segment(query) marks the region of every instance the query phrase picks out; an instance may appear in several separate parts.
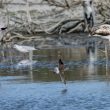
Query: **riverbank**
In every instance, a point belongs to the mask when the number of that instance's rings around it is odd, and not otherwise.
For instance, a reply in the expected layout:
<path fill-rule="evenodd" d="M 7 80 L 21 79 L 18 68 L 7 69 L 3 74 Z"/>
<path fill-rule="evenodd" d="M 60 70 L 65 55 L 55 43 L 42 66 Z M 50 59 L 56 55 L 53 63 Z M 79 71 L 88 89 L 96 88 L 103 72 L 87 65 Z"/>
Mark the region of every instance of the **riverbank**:
<path fill-rule="evenodd" d="M 84 24 L 83 8 L 80 0 L 73 0 L 75 1 L 70 0 L 66 2 L 65 0 L 55 0 L 51 1 L 47 0 L 42 0 L 34 1 L 36 0 L 23 1 L 13 0 L 10 2 L 11 1 L 3 2 L 2 5 L 3 5 L 0 9 L 0 25 L 1 27 L 6 26 L 8 27 L 6 33 L 9 32 L 11 39 L 15 38 L 28 39 L 24 37 L 26 33 L 27 34 L 30 35 L 34 35 L 42 32 L 50 34 L 64 33 L 83 32 L 84 32 Z M 109 15 L 107 14 L 108 8 L 107 9 L 109 2 L 108 0 L 105 2 L 101 0 L 97 0 L 92 4 L 94 5 L 95 27 L 100 26 L 98 25 L 103 24 L 105 23 L 110 24 L 109 19 Z"/>

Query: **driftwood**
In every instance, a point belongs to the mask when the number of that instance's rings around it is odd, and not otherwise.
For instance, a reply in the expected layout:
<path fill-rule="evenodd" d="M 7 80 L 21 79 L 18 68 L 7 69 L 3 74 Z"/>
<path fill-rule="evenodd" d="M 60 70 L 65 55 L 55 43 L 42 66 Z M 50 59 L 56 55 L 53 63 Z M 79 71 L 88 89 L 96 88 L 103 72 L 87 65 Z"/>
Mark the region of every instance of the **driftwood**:
<path fill-rule="evenodd" d="M 8 34 L 4 37 L 3 37 L 2 41 L 5 42 L 10 42 L 14 40 L 14 39 L 25 40 L 29 40 L 37 38 L 35 37 L 26 37 L 18 33 L 14 33 L 16 32 L 12 33 L 16 35 L 11 36 L 11 34 L 10 33 L 6 33 Z"/>
<path fill-rule="evenodd" d="M 59 33 L 60 34 L 62 33 L 65 32 L 65 33 L 71 33 L 71 32 L 75 32 L 76 31 L 77 32 L 77 31 L 82 31 L 83 29 L 80 28 L 83 28 L 84 20 L 73 20 L 73 19 L 63 20 L 56 24 L 57 24 L 46 30 L 46 29 L 43 29 L 44 31 L 45 32 L 49 34 L 55 34 L 55 33 Z M 80 27 L 80 26 L 82 26 Z M 81 30 L 80 29 L 81 29 Z"/>
<path fill-rule="evenodd" d="M 59 33 L 59 34 L 63 33 L 67 32 L 65 33 L 70 33 L 78 31 L 83 31 L 84 20 L 79 20 L 81 19 L 77 20 L 67 19 L 69 20 L 63 20 L 47 30 L 43 29 L 45 30 L 41 29 L 37 30 L 39 29 L 33 30 L 33 32 L 38 33 L 45 33 L 52 34 Z M 14 39 L 25 40 L 29 40 L 36 39 L 36 37 L 26 37 L 22 34 L 24 33 L 18 33 L 14 31 L 12 30 L 14 29 L 10 29 L 5 35 L 2 39 L 1 41 L 6 42 L 10 42 L 14 40 Z M 27 27 L 26 25 L 25 27 Z"/>
<path fill-rule="evenodd" d="M 58 34 L 67 33 L 80 32 L 84 32 L 84 20 L 82 19 L 69 19 L 65 20 L 61 20 L 61 21 L 57 23 L 53 26 L 48 29 L 45 29 L 41 26 L 39 26 L 39 29 L 35 29 L 37 28 L 35 27 L 39 25 L 36 23 L 32 23 L 30 24 L 31 28 L 28 27 L 28 24 L 22 24 L 21 27 L 17 27 L 22 30 L 17 32 L 17 33 L 15 32 L 16 28 L 9 29 L 9 30 L 2 39 L 1 41 L 5 42 L 9 42 L 15 40 L 13 39 L 25 40 L 29 40 L 36 39 L 36 37 L 26 37 L 24 33 L 27 32 L 28 36 L 33 36 L 34 34 L 43 33 L 52 34 L 56 34 L 60 33 Z M 35 25 L 33 27 L 33 29 L 31 25 Z M 9 32 L 11 35 L 8 35 Z M 96 26 L 95 28 L 97 28 Z"/>
<path fill-rule="evenodd" d="M 24 33 L 27 32 L 28 36 L 33 36 L 36 32 L 36 34 L 41 33 L 54 34 L 58 34 L 58 33 L 60 34 L 65 33 L 80 32 L 80 31 L 84 32 L 84 20 L 82 19 L 70 19 L 66 20 L 63 20 L 53 26 L 46 30 L 46 28 L 45 30 L 42 26 L 38 26 L 41 28 L 39 29 L 35 29 L 34 27 L 32 31 L 32 25 L 31 28 L 28 27 L 28 24 L 24 25 L 26 24 L 22 24 L 21 27 L 18 28 L 22 30 L 17 32 L 16 33 L 16 28 L 9 29 L 9 30 L 2 39 L 1 41 L 5 42 L 9 42 L 15 40 L 13 39 L 24 40 L 31 40 L 37 38 L 35 37 L 26 37 Z M 36 26 L 38 25 L 34 23 L 34 24 Z M 31 26 L 33 23 L 31 24 L 30 24 Z"/>

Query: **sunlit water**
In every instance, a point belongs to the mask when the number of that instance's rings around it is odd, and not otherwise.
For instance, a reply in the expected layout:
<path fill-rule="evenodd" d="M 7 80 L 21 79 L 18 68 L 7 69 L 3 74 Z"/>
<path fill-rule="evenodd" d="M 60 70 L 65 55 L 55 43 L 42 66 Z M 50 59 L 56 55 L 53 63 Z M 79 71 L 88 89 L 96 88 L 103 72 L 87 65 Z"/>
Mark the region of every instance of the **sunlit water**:
<path fill-rule="evenodd" d="M 80 110 L 110 110 L 110 78 L 109 73 L 110 75 L 109 69 L 110 65 L 109 58 L 106 53 L 100 51 L 97 47 L 97 46 L 87 48 L 89 47 L 76 46 L 76 47 L 67 48 L 67 47 L 63 48 L 51 49 L 43 49 L 34 51 L 30 53 L 21 53 L 11 47 L 7 47 L 1 48 L 0 55 L 0 110 Z M 59 75 L 54 74 L 53 71 L 56 66 L 58 66 L 58 53 L 60 52 L 66 68 L 65 75 L 67 83 L 66 86 L 60 81 L 60 79 Z"/>

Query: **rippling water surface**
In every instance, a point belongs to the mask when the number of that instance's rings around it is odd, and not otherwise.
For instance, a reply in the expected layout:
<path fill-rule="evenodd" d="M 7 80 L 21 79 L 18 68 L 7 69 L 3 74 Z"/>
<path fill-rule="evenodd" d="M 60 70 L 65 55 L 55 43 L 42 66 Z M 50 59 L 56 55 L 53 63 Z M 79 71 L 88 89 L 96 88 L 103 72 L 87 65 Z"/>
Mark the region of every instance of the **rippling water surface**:
<path fill-rule="evenodd" d="M 32 52 L 27 53 L 23 53 L 19 52 L 12 47 L 5 46 L 5 47 L 0 49 L 0 110 L 80 110 L 110 110 L 110 75 L 109 66 L 110 68 L 109 54 L 107 54 L 105 50 L 105 52 L 99 50 L 95 44 L 93 47 L 89 46 L 90 47 L 85 47 L 81 46 L 60 48 L 50 49 L 46 49 L 36 50 Z M 53 69 L 57 66 L 58 66 L 58 54 L 60 51 L 62 58 L 64 62 L 66 71 L 64 72 L 66 79 L 66 83 L 67 81 L 66 87 L 60 80 L 60 76 L 53 73 Z"/>

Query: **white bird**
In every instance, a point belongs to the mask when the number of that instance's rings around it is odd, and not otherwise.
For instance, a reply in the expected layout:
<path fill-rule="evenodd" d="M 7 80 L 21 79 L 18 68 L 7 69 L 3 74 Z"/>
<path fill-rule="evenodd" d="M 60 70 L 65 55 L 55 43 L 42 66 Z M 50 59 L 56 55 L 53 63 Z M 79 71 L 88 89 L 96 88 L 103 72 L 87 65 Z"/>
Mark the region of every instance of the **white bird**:
<path fill-rule="evenodd" d="M 14 48 L 19 51 L 24 53 L 29 52 L 34 50 L 38 50 L 34 48 L 36 47 L 27 46 L 19 45 L 15 44 L 13 48 Z"/>

